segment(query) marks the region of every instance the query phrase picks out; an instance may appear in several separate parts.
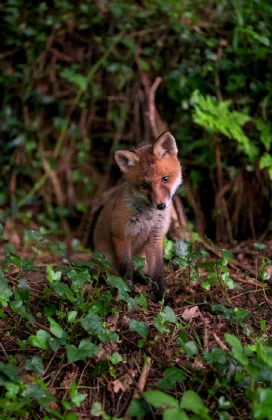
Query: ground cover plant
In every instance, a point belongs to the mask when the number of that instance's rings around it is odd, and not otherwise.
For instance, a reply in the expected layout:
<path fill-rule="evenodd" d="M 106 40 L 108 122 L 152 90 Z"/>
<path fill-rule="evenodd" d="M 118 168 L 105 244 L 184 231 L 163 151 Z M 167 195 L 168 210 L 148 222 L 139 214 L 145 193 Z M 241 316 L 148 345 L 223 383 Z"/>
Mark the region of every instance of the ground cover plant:
<path fill-rule="evenodd" d="M 67 0 L 37 1 L 7 0 L 0 4 L 1 39 L 0 52 L 0 166 L 0 419 L 135 419 L 272 419 L 272 397 L 271 286 L 272 264 L 271 241 L 272 187 L 272 124 L 271 70 L 272 6 L 270 0 L 188 0 L 180 2 L 173 0 Z M 162 302 L 156 304 L 152 297 L 150 280 L 145 278 L 132 289 L 122 278 L 114 277 L 104 255 L 92 253 L 91 234 L 95 220 L 94 212 L 102 197 L 120 176 L 113 159 L 113 151 L 152 141 L 166 129 L 177 139 L 183 170 L 184 184 L 179 191 L 178 226 L 164 242 L 164 260 L 167 276 L 168 294 Z M 135 259 L 140 279 L 143 260 Z"/>
<path fill-rule="evenodd" d="M 250 419 L 272 419 L 271 406 L 272 387 L 271 380 L 272 357 L 271 336 L 271 288 L 264 280 L 268 278 L 267 269 L 272 262 L 267 256 L 266 245 L 257 243 L 251 250 L 258 259 L 258 278 L 250 279 L 235 266 L 234 255 L 215 246 L 212 254 L 201 244 L 186 243 L 183 256 L 176 256 L 174 245 L 170 240 L 165 242 L 165 256 L 168 267 L 169 293 L 172 297 L 172 307 L 152 301 L 148 284 L 137 284 L 134 291 L 121 279 L 104 270 L 104 282 L 95 267 L 99 260 L 105 268 L 108 262 L 98 253 L 92 255 L 82 249 L 68 253 L 64 243 L 53 241 L 41 230 L 24 232 L 24 252 L 29 258 L 23 258 L 9 243 L 5 243 L 5 259 L 0 275 L 1 320 L 0 407 L 3 418 L 15 419 L 79 419 L 101 417 L 105 419 L 125 418 L 204 419 Z M 240 249 L 240 255 L 251 251 Z"/>

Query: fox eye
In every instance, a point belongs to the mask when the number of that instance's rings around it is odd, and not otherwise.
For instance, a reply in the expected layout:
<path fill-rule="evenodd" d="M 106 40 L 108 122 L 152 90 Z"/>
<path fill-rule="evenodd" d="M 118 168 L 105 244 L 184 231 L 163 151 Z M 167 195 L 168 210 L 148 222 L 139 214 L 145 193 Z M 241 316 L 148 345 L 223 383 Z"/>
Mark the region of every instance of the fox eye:
<path fill-rule="evenodd" d="M 149 190 L 150 189 L 150 185 L 146 183 L 143 183 L 139 186 L 144 190 Z"/>
<path fill-rule="evenodd" d="M 167 183 L 169 179 L 169 176 L 164 176 L 162 179 L 163 183 Z"/>

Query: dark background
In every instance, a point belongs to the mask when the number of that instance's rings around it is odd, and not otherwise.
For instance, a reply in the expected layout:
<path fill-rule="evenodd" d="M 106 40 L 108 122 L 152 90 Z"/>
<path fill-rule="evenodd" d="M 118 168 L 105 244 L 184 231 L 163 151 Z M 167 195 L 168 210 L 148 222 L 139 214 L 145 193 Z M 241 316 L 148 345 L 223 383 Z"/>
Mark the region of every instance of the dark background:
<path fill-rule="evenodd" d="M 1 25 L 0 68 L 1 97 L 0 190 L 1 222 L 12 218 L 23 225 L 42 224 L 53 232 L 64 232 L 86 243 L 90 227 L 90 214 L 95 198 L 118 180 L 119 172 L 112 158 L 114 149 L 128 147 L 143 141 L 153 141 L 156 133 L 169 129 L 177 139 L 184 170 L 185 187 L 179 192 L 187 215 L 195 230 L 221 243 L 231 243 L 244 239 L 264 240 L 271 236 L 272 125 L 271 121 L 272 99 L 272 59 L 271 54 L 272 8 L 270 0 L 246 1 L 177 1 L 173 0 L 135 1 L 116 0 L 107 1 L 69 0 L 38 2 L 10 0 L 0 4 Z M 151 87 L 159 76 L 162 80 L 153 93 L 157 111 L 151 108 L 152 91 Z M 155 131 L 149 120 L 155 119 Z"/>

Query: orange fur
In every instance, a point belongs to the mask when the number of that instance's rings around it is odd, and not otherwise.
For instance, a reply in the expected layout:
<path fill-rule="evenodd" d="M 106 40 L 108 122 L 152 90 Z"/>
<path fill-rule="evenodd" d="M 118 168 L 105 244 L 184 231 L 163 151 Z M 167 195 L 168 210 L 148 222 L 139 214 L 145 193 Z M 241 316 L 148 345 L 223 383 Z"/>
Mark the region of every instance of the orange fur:
<path fill-rule="evenodd" d="M 171 134 L 167 132 L 159 137 L 153 145 L 144 145 L 132 151 L 118 151 L 115 155 L 116 161 L 125 175 L 125 182 L 121 184 L 116 193 L 105 205 L 98 219 L 94 234 L 95 249 L 101 251 L 111 262 L 115 273 L 123 276 L 127 279 L 132 280 L 134 267 L 131 258 L 136 255 L 146 259 L 145 272 L 152 278 L 154 286 L 153 290 L 157 299 L 161 299 L 165 289 L 163 263 L 163 240 L 169 228 L 171 217 L 172 198 L 176 190 L 181 183 L 181 167 L 177 157 L 177 149 L 175 141 Z"/>

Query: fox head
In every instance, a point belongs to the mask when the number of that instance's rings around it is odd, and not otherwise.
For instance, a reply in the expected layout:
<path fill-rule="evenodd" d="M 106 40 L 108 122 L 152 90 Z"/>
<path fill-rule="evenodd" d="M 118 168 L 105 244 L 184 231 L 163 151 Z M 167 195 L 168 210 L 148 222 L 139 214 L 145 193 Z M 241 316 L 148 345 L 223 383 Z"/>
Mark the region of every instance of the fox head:
<path fill-rule="evenodd" d="M 182 182 L 182 172 L 180 163 L 177 157 L 178 151 L 175 139 L 169 132 L 165 132 L 155 141 L 153 145 L 145 145 L 138 148 L 133 151 L 127 150 L 115 151 L 115 159 L 121 170 L 125 175 L 126 180 L 136 201 L 141 202 L 161 210 L 167 208 L 178 187 Z"/>

